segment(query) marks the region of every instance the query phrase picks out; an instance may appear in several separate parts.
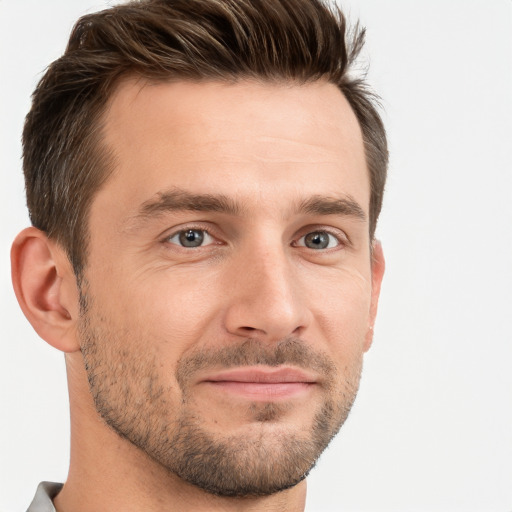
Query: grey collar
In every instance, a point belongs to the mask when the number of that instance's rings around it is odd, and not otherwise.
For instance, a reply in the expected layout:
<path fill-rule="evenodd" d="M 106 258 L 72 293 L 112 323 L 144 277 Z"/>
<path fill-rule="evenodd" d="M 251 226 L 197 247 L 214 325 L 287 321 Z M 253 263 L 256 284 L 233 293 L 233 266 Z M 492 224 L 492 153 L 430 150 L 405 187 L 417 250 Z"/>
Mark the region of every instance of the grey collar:
<path fill-rule="evenodd" d="M 63 486 L 61 483 L 47 482 L 40 482 L 33 500 L 26 512 L 56 512 L 52 499 L 59 493 Z"/>

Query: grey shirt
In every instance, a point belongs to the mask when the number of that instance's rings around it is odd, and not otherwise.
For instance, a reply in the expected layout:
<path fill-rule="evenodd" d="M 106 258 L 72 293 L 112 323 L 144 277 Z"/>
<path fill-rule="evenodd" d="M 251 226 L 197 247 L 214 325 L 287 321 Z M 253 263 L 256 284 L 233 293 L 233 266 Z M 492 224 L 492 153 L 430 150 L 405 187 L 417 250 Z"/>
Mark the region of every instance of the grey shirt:
<path fill-rule="evenodd" d="M 62 488 L 64 484 L 51 482 L 40 482 L 33 500 L 26 512 L 56 512 L 52 500 L 59 492 Z"/>

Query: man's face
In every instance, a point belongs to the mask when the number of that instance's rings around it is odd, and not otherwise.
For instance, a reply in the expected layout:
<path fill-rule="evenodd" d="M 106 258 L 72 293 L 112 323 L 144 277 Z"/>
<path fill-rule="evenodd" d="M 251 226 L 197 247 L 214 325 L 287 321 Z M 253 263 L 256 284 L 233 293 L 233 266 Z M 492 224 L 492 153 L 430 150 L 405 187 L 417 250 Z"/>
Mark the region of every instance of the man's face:
<path fill-rule="evenodd" d="M 106 114 L 105 139 L 117 162 L 114 174 L 94 198 L 89 220 L 90 243 L 82 290 L 84 307 L 80 327 L 82 349 L 96 408 L 107 423 L 170 472 L 210 492 L 234 496 L 268 494 L 294 485 L 303 479 L 345 419 L 358 389 L 363 353 L 369 347 L 372 318 L 372 270 L 368 225 L 369 183 L 360 128 L 347 102 L 333 85 L 322 83 L 306 85 L 183 83 L 153 85 L 132 80 L 121 83 Z"/>

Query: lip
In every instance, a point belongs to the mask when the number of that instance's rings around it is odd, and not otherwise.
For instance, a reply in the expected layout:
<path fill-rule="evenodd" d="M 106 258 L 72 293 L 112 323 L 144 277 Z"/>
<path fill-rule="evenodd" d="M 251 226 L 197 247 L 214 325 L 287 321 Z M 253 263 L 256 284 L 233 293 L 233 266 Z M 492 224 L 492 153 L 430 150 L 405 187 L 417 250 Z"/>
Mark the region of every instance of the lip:
<path fill-rule="evenodd" d="M 287 367 L 272 368 L 266 367 L 245 367 L 222 371 L 202 378 L 202 383 L 213 386 L 218 391 L 232 394 L 258 401 L 270 401 L 295 397 L 309 391 L 317 382 L 315 377 L 307 372 L 295 368 Z"/>

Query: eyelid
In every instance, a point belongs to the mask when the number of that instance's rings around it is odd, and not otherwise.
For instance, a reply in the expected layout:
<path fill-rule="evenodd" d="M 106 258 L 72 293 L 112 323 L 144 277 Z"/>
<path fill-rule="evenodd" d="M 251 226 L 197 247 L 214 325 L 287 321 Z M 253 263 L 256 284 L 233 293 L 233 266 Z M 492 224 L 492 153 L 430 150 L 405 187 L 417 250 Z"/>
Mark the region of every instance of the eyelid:
<path fill-rule="evenodd" d="M 222 244 L 222 240 L 215 233 L 215 229 L 208 223 L 194 222 L 189 224 L 185 224 L 166 230 L 159 238 L 162 243 L 169 243 L 178 248 L 187 249 L 177 244 L 169 241 L 171 238 L 187 230 L 196 230 L 203 231 L 214 240 L 203 246 L 196 247 L 199 248 L 205 247 L 218 244 Z M 316 232 L 324 232 L 335 238 L 339 243 L 334 247 L 323 249 L 323 251 L 335 250 L 339 248 L 351 245 L 350 237 L 341 229 L 323 225 L 310 225 L 301 229 L 291 245 L 308 248 L 304 244 L 298 245 L 298 241 L 303 239 L 309 234 Z"/>
<path fill-rule="evenodd" d="M 217 236 L 211 232 L 214 231 L 210 225 L 206 225 L 200 222 L 196 223 L 185 224 L 166 230 L 162 235 L 158 236 L 162 243 L 170 244 L 176 247 L 183 249 L 190 249 L 169 241 L 174 237 L 182 233 L 187 231 L 192 230 L 202 231 L 212 238 L 212 242 L 202 245 L 197 247 L 197 249 L 208 246 L 213 245 L 216 243 L 221 243 Z"/>
<path fill-rule="evenodd" d="M 323 249 L 313 249 L 316 251 L 324 251 L 335 250 L 340 247 L 345 247 L 351 244 L 351 242 L 348 236 L 345 232 L 340 229 L 336 228 L 319 225 L 315 225 L 311 226 L 308 226 L 300 230 L 300 235 L 292 244 L 301 247 L 305 247 L 308 249 L 304 244 L 298 245 L 298 241 L 304 239 L 308 234 L 315 233 L 320 232 L 318 233 L 324 232 L 333 237 L 338 241 L 338 244 L 334 247 Z"/>
<path fill-rule="evenodd" d="M 200 229 L 186 229 L 178 231 L 174 234 L 167 237 L 167 242 L 182 248 L 190 249 L 194 248 L 195 249 L 208 246 L 214 244 L 214 238 L 206 230 Z M 174 241 L 173 239 L 177 238 L 183 233 L 188 231 L 200 231 L 204 233 L 204 236 L 201 245 L 196 246 L 192 247 L 187 247 L 180 244 L 178 240 Z"/>

